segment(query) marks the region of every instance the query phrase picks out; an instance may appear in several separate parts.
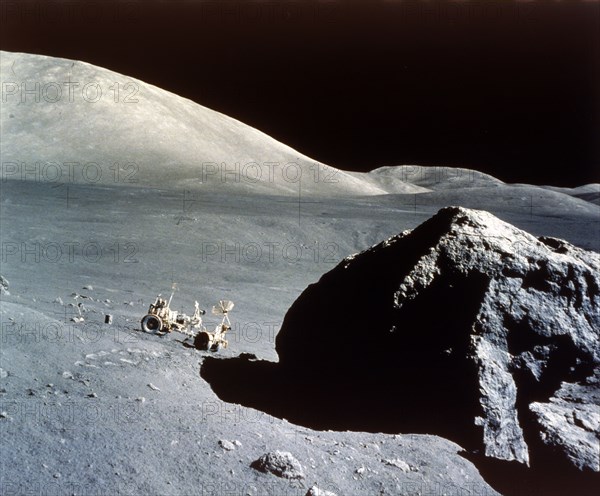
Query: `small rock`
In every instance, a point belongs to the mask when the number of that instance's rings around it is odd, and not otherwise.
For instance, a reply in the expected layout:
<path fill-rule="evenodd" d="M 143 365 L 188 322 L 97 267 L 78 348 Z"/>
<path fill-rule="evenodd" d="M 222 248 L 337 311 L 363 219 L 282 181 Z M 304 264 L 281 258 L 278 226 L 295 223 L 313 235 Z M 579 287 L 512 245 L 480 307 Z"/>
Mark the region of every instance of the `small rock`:
<path fill-rule="evenodd" d="M 364 473 L 366 469 L 364 468 L 366 467 L 362 466 L 358 468 L 355 471 L 355 473 L 360 475 Z"/>
<path fill-rule="evenodd" d="M 391 459 L 381 460 L 387 465 L 388 465 L 396 467 L 407 473 L 411 471 L 411 466 L 403 460 L 397 458 L 395 459 Z"/>
<path fill-rule="evenodd" d="M 318 488 L 316 485 L 313 485 L 308 491 L 305 496 L 337 496 L 337 494 L 333 492 Z"/>
<path fill-rule="evenodd" d="M 151 389 L 155 391 L 160 391 L 160 388 L 159 388 L 151 383 L 150 384 L 149 382 L 148 387 Z"/>
<path fill-rule="evenodd" d="M 92 291 L 94 289 L 92 285 L 87 285 L 83 287 L 83 289 Z"/>
<path fill-rule="evenodd" d="M 73 375 L 70 371 L 65 371 L 62 373 L 62 377 L 68 379 L 73 379 L 74 376 Z"/>
<path fill-rule="evenodd" d="M 53 303 L 55 303 L 61 305 L 61 306 L 65 304 L 64 303 L 61 297 L 57 297 L 57 299 L 56 297 L 54 301 L 53 299 Z"/>
<path fill-rule="evenodd" d="M 92 398 L 96 398 L 99 396 L 94 392 L 87 394 L 87 397 Z"/>
<path fill-rule="evenodd" d="M 8 371 L 2 368 L 0 368 L 0 378 L 4 378 L 8 377 Z"/>
<path fill-rule="evenodd" d="M 251 467 L 259 471 L 266 473 L 271 473 L 279 477 L 289 479 L 302 479 L 305 477 L 302 466 L 299 462 L 291 453 L 279 451 L 277 451 L 266 453 L 258 459 L 251 463 Z"/>
<path fill-rule="evenodd" d="M 146 398 L 142 396 L 143 397 L 138 397 L 137 396 L 136 401 L 143 403 L 145 403 L 146 399 Z"/>
<path fill-rule="evenodd" d="M 233 443 L 234 445 L 238 447 L 242 447 L 242 443 L 238 440 L 234 440 Z"/>
<path fill-rule="evenodd" d="M 235 445 L 231 441 L 225 440 L 219 440 L 218 443 L 222 448 L 228 451 L 235 450 Z"/>
<path fill-rule="evenodd" d="M 9 285 L 9 281 L 1 275 L 0 276 L 0 294 L 9 295 L 10 295 L 9 290 L 8 292 Z"/>
<path fill-rule="evenodd" d="M 0 411 L 0 418 L 6 418 L 8 417 L 8 413 L 6 411 L 2 411 L 1 413 Z"/>
<path fill-rule="evenodd" d="M 56 473 L 52 476 L 57 479 L 60 478 L 61 478 L 61 474 L 57 472 L 58 473 Z"/>

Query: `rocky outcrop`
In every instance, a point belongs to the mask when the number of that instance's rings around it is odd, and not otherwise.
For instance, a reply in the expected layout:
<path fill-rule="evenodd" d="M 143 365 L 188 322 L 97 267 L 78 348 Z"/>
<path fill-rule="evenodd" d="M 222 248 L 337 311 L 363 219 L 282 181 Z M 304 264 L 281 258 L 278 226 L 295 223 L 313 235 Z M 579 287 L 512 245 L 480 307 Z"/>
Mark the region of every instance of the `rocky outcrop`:
<path fill-rule="evenodd" d="M 343 383 L 366 403 L 397 411 L 391 422 L 405 430 L 413 427 L 455 439 L 468 449 L 482 451 L 486 457 L 530 465 L 545 446 L 569 466 L 598 471 L 598 411 L 592 394 L 584 386 L 600 365 L 600 256 L 554 238 L 533 236 L 485 212 L 449 206 L 418 227 L 391 238 L 359 254 L 348 257 L 316 283 L 307 288 L 288 311 L 276 343 L 281 373 L 290 377 L 309 376 L 336 391 Z M 577 402 L 559 392 L 579 387 Z"/>
<path fill-rule="evenodd" d="M 549 446 L 554 446 L 560 449 L 573 465 L 582 470 L 587 469 L 600 473 L 600 373 L 593 377 L 589 377 L 584 384 L 577 384 L 563 383 L 558 392 L 545 403 L 537 402 L 531 403 L 529 408 L 535 415 L 535 419 L 539 426 L 542 441 Z"/>
<path fill-rule="evenodd" d="M 9 290 L 8 292 L 9 286 L 9 281 L 1 275 L 0 276 L 0 294 L 10 295 Z"/>

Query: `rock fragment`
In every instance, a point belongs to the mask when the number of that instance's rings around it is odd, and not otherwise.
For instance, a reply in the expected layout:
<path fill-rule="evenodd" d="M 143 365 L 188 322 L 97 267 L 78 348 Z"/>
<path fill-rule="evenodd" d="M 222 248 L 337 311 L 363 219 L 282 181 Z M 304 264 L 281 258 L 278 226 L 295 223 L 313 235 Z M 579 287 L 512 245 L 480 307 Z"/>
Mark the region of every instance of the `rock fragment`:
<path fill-rule="evenodd" d="M 0 294 L 6 295 L 10 295 L 10 293 L 8 290 L 9 286 L 9 282 L 6 278 L 1 275 L 0 276 Z"/>
<path fill-rule="evenodd" d="M 290 453 L 277 450 L 275 451 L 266 453 L 258 459 L 251 463 L 251 467 L 264 473 L 270 473 L 278 477 L 288 479 L 303 479 L 305 476 L 303 469 L 299 461 Z"/>
<path fill-rule="evenodd" d="M 309 489 L 305 496 L 337 496 L 337 494 L 333 492 L 326 490 L 318 488 L 317 485 L 312 485 Z"/>
<path fill-rule="evenodd" d="M 398 458 L 394 458 L 396 459 L 388 459 L 382 460 L 386 465 L 393 466 L 398 468 L 403 471 L 407 473 L 411 471 L 411 467 L 408 463 Z"/>
<path fill-rule="evenodd" d="M 228 440 L 219 440 L 218 443 L 220 447 L 227 451 L 230 451 L 235 450 L 235 444 L 232 442 Z"/>

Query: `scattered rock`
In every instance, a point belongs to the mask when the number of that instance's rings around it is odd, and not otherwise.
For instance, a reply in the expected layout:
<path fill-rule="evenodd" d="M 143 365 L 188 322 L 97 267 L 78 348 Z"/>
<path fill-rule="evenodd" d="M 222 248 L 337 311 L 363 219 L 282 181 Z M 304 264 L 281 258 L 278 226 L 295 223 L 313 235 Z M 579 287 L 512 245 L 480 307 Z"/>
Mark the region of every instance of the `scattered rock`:
<path fill-rule="evenodd" d="M 219 440 L 218 442 L 219 446 L 228 451 L 230 451 L 235 450 L 235 445 L 231 441 L 225 440 Z"/>
<path fill-rule="evenodd" d="M 1 275 L 0 276 L 0 294 L 9 295 L 11 294 L 8 290 L 9 286 L 9 281 Z"/>
<path fill-rule="evenodd" d="M 411 468 L 409 464 L 404 461 L 400 459 L 396 458 L 397 459 L 385 459 L 381 461 L 387 465 L 388 465 L 396 467 L 407 473 L 411 471 Z"/>
<path fill-rule="evenodd" d="M 333 492 L 322 489 L 320 489 L 315 485 L 311 486 L 305 496 L 337 496 L 337 494 Z"/>
<path fill-rule="evenodd" d="M 266 453 L 258 459 L 251 463 L 251 467 L 259 471 L 266 473 L 270 473 L 279 477 L 289 479 L 302 479 L 305 477 L 302 466 L 299 462 L 291 453 L 279 451 L 277 451 Z"/>

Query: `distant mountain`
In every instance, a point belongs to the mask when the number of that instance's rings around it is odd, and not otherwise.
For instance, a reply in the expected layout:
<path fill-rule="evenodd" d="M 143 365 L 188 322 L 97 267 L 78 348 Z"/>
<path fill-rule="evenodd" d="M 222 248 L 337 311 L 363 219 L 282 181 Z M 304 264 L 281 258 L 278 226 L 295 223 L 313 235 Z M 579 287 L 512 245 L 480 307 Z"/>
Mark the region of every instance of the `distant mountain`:
<path fill-rule="evenodd" d="M 146 187 L 180 186 L 186 188 L 208 188 L 226 191 L 247 191 L 294 195 L 323 193 L 329 195 L 370 195 L 387 193 L 384 189 L 360 178 L 317 162 L 257 130 L 234 119 L 152 85 L 84 62 L 22 53 L 0 52 L 2 88 L 1 126 L 3 177 L 41 181 L 134 184 Z"/>
<path fill-rule="evenodd" d="M 462 168 L 441 166 L 402 165 L 381 167 L 369 172 L 369 176 L 378 184 L 382 185 L 399 182 L 420 188 L 420 192 L 481 187 L 496 187 L 505 183 L 490 175 L 475 170 Z"/>
<path fill-rule="evenodd" d="M 549 186 L 545 186 L 547 189 L 569 195 L 587 201 L 596 205 L 600 205 L 600 184 L 596 183 L 590 183 L 592 184 L 583 185 L 575 188 L 557 187 Z"/>

